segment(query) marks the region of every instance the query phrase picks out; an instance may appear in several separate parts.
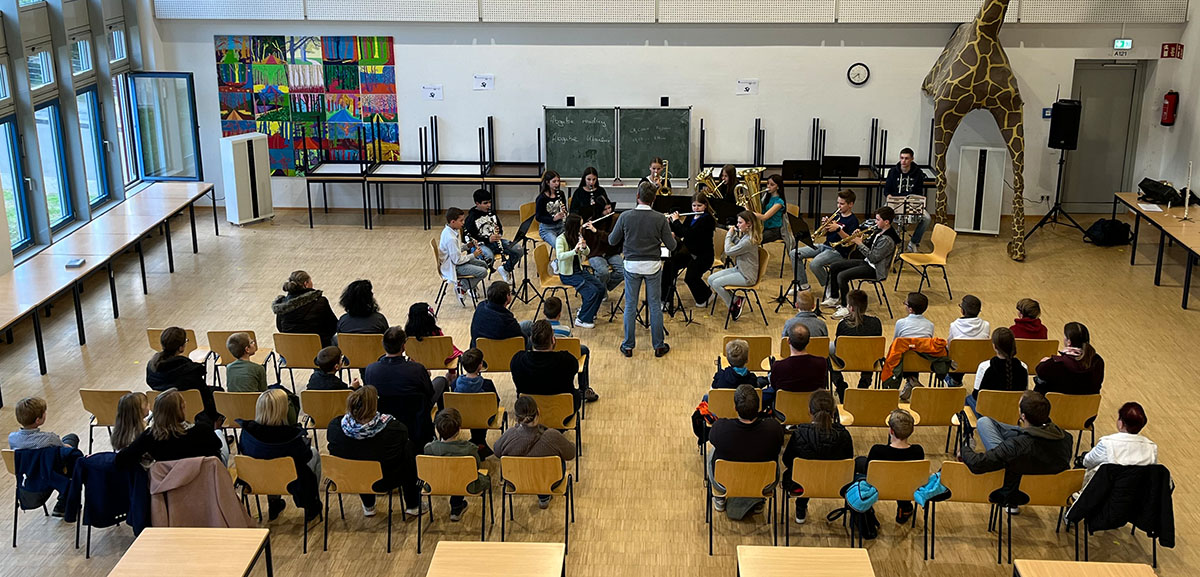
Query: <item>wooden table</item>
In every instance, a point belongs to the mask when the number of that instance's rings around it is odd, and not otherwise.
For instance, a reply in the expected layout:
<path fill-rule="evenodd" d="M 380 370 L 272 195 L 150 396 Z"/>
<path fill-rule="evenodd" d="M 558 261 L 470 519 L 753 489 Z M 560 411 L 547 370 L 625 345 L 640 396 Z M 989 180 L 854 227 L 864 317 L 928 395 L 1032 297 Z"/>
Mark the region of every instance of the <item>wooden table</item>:
<path fill-rule="evenodd" d="M 554 577 L 565 576 L 565 545 L 561 543 L 476 542 L 439 541 L 426 575 L 428 577 Z"/>
<path fill-rule="evenodd" d="M 737 546 L 738 565 L 738 574 L 743 577 L 875 577 L 867 551 L 861 548 L 786 547 L 754 546 L 741 545 Z"/>
<path fill-rule="evenodd" d="M 1167 238 L 1169 238 L 1187 252 L 1181 307 L 1186 309 L 1189 300 L 1191 279 L 1194 262 L 1200 258 L 1200 206 L 1196 216 L 1189 215 L 1192 220 L 1181 221 L 1185 207 L 1172 207 L 1168 211 L 1165 206 L 1160 206 L 1160 211 L 1150 212 L 1140 208 L 1137 193 L 1115 193 L 1113 204 L 1113 218 L 1115 218 L 1118 203 L 1123 204 L 1133 213 L 1135 218 L 1131 248 L 1130 265 L 1134 264 L 1142 219 L 1159 230 L 1159 243 L 1157 253 L 1154 284 L 1158 287 L 1161 283 L 1162 261 Z"/>
<path fill-rule="evenodd" d="M 251 528 L 243 529 L 199 528 L 146 528 L 130 547 L 110 573 L 108 577 L 142 577 L 160 575 L 175 577 L 242 577 L 247 576 L 265 550 L 266 556 L 267 577 L 274 577 L 268 529 Z"/>
<path fill-rule="evenodd" d="M 1155 577 L 1155 573 L 1151 566 L 1143 564 L 1082 562 L 1063 561 L 1029 560 L 1018 559 L 1014 562 L 1013 577 Z"/>

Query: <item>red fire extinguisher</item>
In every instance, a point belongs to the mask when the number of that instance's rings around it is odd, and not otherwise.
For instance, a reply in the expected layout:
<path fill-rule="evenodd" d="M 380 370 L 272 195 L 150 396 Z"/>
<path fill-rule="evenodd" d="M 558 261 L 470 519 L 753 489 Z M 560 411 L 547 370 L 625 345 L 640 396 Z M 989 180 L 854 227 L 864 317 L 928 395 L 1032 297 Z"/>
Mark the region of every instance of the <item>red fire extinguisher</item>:
<path fill-rule="evenodd" d="M 1173 90 L 1167 92 L 1164 97 L 1162 109 L 1161 125 L 1166 126 L 1172 126 L 1175 124 L 1179 101 L 1179 93 Z"/>

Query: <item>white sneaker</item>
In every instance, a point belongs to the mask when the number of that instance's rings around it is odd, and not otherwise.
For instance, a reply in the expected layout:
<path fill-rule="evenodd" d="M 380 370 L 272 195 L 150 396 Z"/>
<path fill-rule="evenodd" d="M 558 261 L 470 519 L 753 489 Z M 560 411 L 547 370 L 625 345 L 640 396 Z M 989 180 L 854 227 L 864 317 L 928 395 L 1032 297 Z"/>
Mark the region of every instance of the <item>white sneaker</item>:
<path fill-rule="evenodd" d="M 695 308 L 708 308 L 711 302 L 712 297 L 710 296 L 709 298 L 702 302 L 697 302 L 695 306 L 697 307 Z"/>
<path fill-rule="evenodd" d="M 499 272 L 500 276 L 503 281 L 511 285 L 513 281 L 512 275 L 506 268 L 500 267 Z"/>
<path fill-rule="evenodd" d="M 590 329 L 595 327 L 595 324 L 582 321 L 577 318 L 573 321 L 575 327 L 584 328 Z"/>
<path fill-rule="evenodd" d="M 414 507 L 405 509 L 404 514 L 411 516 L 415 516 L 429 512 L 430 508 L 428 503 L 422 502 L 419 507 Z"/>
<path fill-rule="evenodd" d="M 363 513 L 364 517 L 372 517 L 376 515 L 376 511 L 374 506 L 368 507 L 364 505 L 363 507 Z"/>
<path fill-rule="evenodd" d="M 467 290 L 460 284 L 455 286 L 455 291 L 457 298 L 460 302 L 461 306 L 466 307 Z"/>
<path fill-rule="evenodd" d="M 558 262 L 557 260 L 553 260 L 550 262 L 550 266 L 552 273 L 557 274 L 558 274 Z"/>
<path fill-rule="evenodd" d="M 906 247 L 906 252 L 913 253 L 919 252 L 918 247 L 917 245 L 912 242 L 909 242 Z"/>
<path fill-rule="evenodd" d="M 849 312 L 848 308 L 843 306 L 839 306 L 832 316 L 833 319 L 838 320 L 842 319 L 848 316 Z"/>
<path fill-rule="evenodd" d="M 824 307 L 829 308 L 838 307 L 839 303 L 839 299 L 831 297 L 826 299 L 820 304 Z"/>

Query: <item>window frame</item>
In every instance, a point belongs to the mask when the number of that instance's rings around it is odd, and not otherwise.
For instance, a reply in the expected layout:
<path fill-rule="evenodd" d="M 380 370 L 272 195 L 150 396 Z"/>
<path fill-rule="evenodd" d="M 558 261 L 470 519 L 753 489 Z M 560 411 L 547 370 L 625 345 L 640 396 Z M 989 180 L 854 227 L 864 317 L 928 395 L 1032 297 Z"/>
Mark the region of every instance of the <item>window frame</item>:
<path fill-rule="evenodd" d="M 18 228 L 22 231 L 23 240 L 13 245 L 10 238 L 11 252 L 15 255 L 33 246 L 34 242 L 29 216 L 28 195 L 21 157 L 19 130 L 16 113 L 5 117 L 0 117 L 0 126 L 9 125 L 10 129 L 8 141 L 11 152 L 11 160 L 15 180 L 14 201 L 18 218 Z"/>
<path fill-rule="evenodd" d="M 12 83 L 10 82 L 9 75 L 10 64 L 7 56 L 0 56 L 0 103 L 10 100 L 14 97 Z"/>
<path fill-rule="evenodd" d="M 136 155 L 135 140 L 133 124 L 133 113 L 129 91 L 129 72 L 112 73 L 111 79 L 114 95 L 114 109 L 117 119 L 116 131 L 118 138 L 118 154 L 120 156 L 122 181 L 125 191 L 137 186 L 142 182 Z"/>
<path fill-rule="evenodd" d="M 127 61 L 129 56 L 127 31 L 124 23 L 107 26 L 106 37 L 108 45 L 109 63 L 113 64 Z M 119 49 L 119 57 L 114 57 L 118 55 L 118 47 Z M 116 41 L 119 37 L 119 43 Z"/>
<path fill-rule="evenodd" d="M 88 205 L 92 209 L 112 199 L 112 192 L 109 188 L 107 162 L 107 151 L 105 147 L 104 128 L 100 98 L 97 83 L 76 91 L 76 110 L 78 115 L 81 106 L 80 98 L 90 95 L 88 102 L 88 111 L 91 128 L 94 151 L 93 160 L 97 167 L 97 177 L 101 190 L 100 196 L 94 200 L 90 196 L 91 190 L 87 190 Z M 86 145 L 83 151 L 84 175 L 85 188 L 87 180 L 87 164 L 86 137 L 82 131 L 82 123 L 80 119 L 80 143 Z"/>
<path fill-rule="evenodd" d="M 91 73 L 94 74 L 96 70 L 95 56 L 90 39 L 81 39 L 68 43 L 68 50 L 70 55 L 71 69 L 71 76 L 74 78 Z M 80 57 L 79 59 L 81 63 L 85 62 L 88 67 L 78 70 L 75 69 L 76 59 L 76 48 L 82 46 L 78 53 Z"/>
<path fill-rule="evenodd" d="M 46 48 L 26 57 L 26 74 L 29 85 L 30 93 L 35 95 L 57 89 L 58 85 L 56 66 L 52 51 Z M 45 55 L 44 63 L 48 68 L 49 82 L 35 85 L 30 72 L 30 64 L 35 58 L 42 60 L 41 55 Z"/>
<path fill-rule="evenodd" d="M 144 71 L 146 72 L 128 72 L 127 77 L 130 113 L 133 118 L 133 142 L 139 180 L 145 182 L 194 182 L 203 181 L 203 167 L 198 116 L 195 94 L 194 74 L 189 72 Z M 138 110 L 136 82 L 138 78 L 159 79 L 186 79 L 190 110 L 190 127 L 192 134 L 192 143 L 194 155 L 194 176 L 160 176 L 148 175 L 144 172 L 146 167 L 143 156 L 142 136 Z"/>
<path fill-rule="evenodd" d="M 56 156 L 56 166 L 60 187 L 59 193 L 62 200 L 63 214 L 58 222 L 53 222 L 49 220 L 50 208 L 48 193 L 45 186 L 46 167 L 42 166 L 42 172 L 40 185 L 46 207 L 46 217 L 52 233 L 57 231 L 77 220 L 77 216 L 72 197 L 71 185 L 68 179 L 65 146 L 65 137 L 62 116 L 62 108 L 60 99 L 56 98 L 44 102 L 34 107 L 34 123 L 36 129 L 37 113 L 45 109 L 52 109 L 52 125 L 54 142 L 53 144 Z M 45 147 L 48 143 L 43 143 L 39 136 L 38 143 L 40 149 Z"/>

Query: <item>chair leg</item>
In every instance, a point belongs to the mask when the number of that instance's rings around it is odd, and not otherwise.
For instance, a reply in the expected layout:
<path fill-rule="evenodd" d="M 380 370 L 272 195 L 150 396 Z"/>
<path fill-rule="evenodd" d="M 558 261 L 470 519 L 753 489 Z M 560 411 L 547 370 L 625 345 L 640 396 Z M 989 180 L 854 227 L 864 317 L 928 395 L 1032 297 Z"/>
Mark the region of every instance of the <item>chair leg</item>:
<path fill-rule="evenodd" d="M 329 511 L 329 492 L 327 486 L 325 493 L 323 523 L 323 532 L 324 536 L 323 541 L 323 552 L 328 550 Z"/>
<path fill-rule="evenodd" d="M 1012 563 L 1012 547 L 1011 542 L 1012 532 L 1011 521 L 1012 517 L 1011 513 L 1006 512 L 1007 522 L 1008 520 L 1008 525 L 1006 529 L 1007 547 L 1007 563 L 1010 564 Z"/>
<path fill-rule="evenodd" d="M 1003 564 L 1003 532 L 1004 534 L 1003 525 L 1003 521 L 1004 509 L 997 510 L 997 520 L 996 524 L 997 530 L 997 564 Z"/>
<path fill-rule="evenodd" d="M 307 554 L 308 536 L 308 529 L 309 521 L 305 517 L 303 532 L 303 546 L 302 550 L 303 554 Z"/>
<path fill-rule="evenodd" d="M 953 299 L 951 289 L 949 284 L 946 270 L 944 266 L 941 266 L 941 268 L 948 293 L 948 297 L 952 300 Z"/>
<path fill-rule="evenodd" d="M 898 287 L 899 281 L 903 271 L 903 262 L 898 269 L 897 272 L 895 282 L 894 290 L 898 290 Z"/>
<path fill-rule="evenodd" d="M 487 505 L 489 491 L 481 494 L 481 542 L 486 541 L 486 528 L 487 512 L 485 509 Z"/>
<path fill-rule="evenodd" d="M 420 511 L 420 504 L 418 499 L 418 506 L 417 523 L 418 527 L 417 532 L 417 552 L 419 556 L 421 553 L 422 525 L 422 520 L 423 516 Z M 432 522 L 432 505 L 430 508 L 431 518 Z"/>
<path fill-rule="evenodd" d="M 713 497 L 711 489 L 711 484 L 706 483 L 707 497 L 707 502 L 706 506 L 708 521 L 709 553 L 711 557 L 713 554 L 713 526 L 715 522 L 715 516 L 712 511 L 713 503 Z"/>
<path fill-rule="evenodd" d="M 88 525 L 86 532 L 86 538 L 85 559 L 90 559 L 90 539 L 92 531 L 91 525 Z"/>
<path fill-rule="evenodd" d="M 790 545 L 790 518 L 788 514 L 789 512 L 789 497 L 786 491 L 783 492 L 782 507 L 782 517 L 781 521 L 784 527 L 785 539 L 785 547 Z"/>
<path fill-rule="evenodd" d="M 393 505 L 393 491 L 389 491 L 388 496 L 388 512 L 387 535 L 387 553 L 391 553 L 392 537 L 392 527 Z M 420 505 L 418 500 L 418 511 Z"/>
<path fill-rule="evenodd" d="M 570 516 L 571 480 L 568 476 L 568 485 L 564 495 L 564 555 L 569 554 L 569 538 Z"/>
<path fill-rule="evenodd" d="M 502 488 L 502 513 L 501 542 L 505 542 L 505 536 L 506 524 L 507 516 L 505 515 L 506 511 L 506 494 Z"/>
<path fill-rule="evenodd" d="M 756 290 L 751 290 L 755 298 L 755 302 L 758 308 L 764 322 L 765 327 L 770 325 L 765 316 L 765 311 L 761 305 L 758 294 Z"/>
<path fill-rule="evenodd" d="M 340 516 L 343 521 L 345 520 L 344 513 L 344 508 L 342 498 L 342 494 L 338 492 L 338 502 L 339 506 Z"/>

